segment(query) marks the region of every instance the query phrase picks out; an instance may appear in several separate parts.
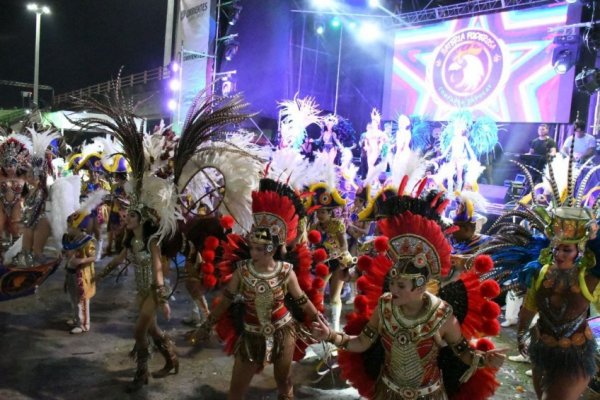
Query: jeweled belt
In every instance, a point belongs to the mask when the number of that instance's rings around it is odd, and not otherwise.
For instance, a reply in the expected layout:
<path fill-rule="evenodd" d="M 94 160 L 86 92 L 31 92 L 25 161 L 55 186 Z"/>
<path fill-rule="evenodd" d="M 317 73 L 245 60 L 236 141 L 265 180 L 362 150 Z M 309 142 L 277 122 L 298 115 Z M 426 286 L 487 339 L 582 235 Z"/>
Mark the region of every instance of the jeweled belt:
<path fill-rule="evenodd" d="M 423 387 L 416 388 L 412 387 L 402 387 L 397 385 L 390 379 L 384 375 L 382 375 L 381 378 L 383 382 L 388 388 L 397 393 L 405 399 L 415 399 L 419 397 L 424 396 L 430 395 L 443 388 L 443 384 L 441 379 L 430 385 Z"/>
<path fill-rule="evenodd" d="M 288 311 L 288 313 L 274 323 L 270 323 L 263 325 L 255 325 L 244 323 L 244 330 L 247 332 L 257 334 L 261 334 L 265 336 L 272 336 L 276 330 L 282 327 L 288 323 L 292 319 L 292 315 Z"/>
<path fill-rule="evenodd" d="M 572 346 L 581 346 L 585 344 L 587 340 L 592 340 L 594 336 L 589 326 L 585 328 L 584 332 L 576 333 L 569 337 L 565 337 L 557 338 L 551 335 L 545 334 L 539 332 L 539 329 L 536 325 L 535 331 L 540 340 L 548 347 L 555 347 L 568 348 Z"/>

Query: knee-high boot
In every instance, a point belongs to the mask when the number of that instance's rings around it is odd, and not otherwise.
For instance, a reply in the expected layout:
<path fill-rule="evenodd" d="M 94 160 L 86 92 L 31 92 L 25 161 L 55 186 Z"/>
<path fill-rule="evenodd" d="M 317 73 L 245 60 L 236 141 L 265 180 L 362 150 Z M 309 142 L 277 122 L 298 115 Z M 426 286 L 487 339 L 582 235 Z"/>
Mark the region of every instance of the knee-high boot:
<path fill-rule="evenodd" d="M 165 363 L 164 367 L 160 370 L 153 373 L 152 376 L 155 378 L 162 378 L 170 374 L 173 369 L 175 374 L 177 374 L 179 369 L 179 361 L 177 355 L 175 351 L 175 346 L 173 341 L 168 335 L 164 334 L 161 336 L 153 338 L 155 346 L 160 353 L 165 359 Z"/>
<path fill-rule="evenodd" d="M 136 343 L 136 346 L 130 354 L 133 358 L 134 357 L 137 363 L 137 367 L 135 375 L 133 381 L 126 387 L 126 392 L 131 393 L 135 392 L 140 389 L 144 385 L 148 384 L 149 371 L 148 373 L 148 362 L 150 355 L 148 347 L 139 348 Z"/>

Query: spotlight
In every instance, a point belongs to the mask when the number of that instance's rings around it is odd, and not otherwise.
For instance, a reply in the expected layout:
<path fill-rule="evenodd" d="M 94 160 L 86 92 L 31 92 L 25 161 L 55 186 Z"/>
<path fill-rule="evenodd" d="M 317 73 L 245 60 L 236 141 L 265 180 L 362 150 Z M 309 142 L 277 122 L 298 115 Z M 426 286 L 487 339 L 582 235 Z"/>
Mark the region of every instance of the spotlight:
<path fill-rule="evenodd" d="M 575 79 L 575 83 L 577 90 L 584 93 L 591 94 L 600 90 L 600 68 L 595 68 L 589 69 L 585 66 L 584 69 L 577 75 Z"/>
<path fill-rule="evenodd" d="M 171 71 L 174 72 L 178 72 L 180 68 L 180 65 L 176 62 L 172 62 L 170 66 Z"/>
<path fill-rule="evenodd" d="M 360 39 L 366 42 L 371 42 L 376 40 L 381 37 L 381 31 L 378 25 L 372 22 L 366 22 L 361 25 L 360 29 L 359 34 Z"/>
<path fill-rule="evenodd" d="M 228 23 L 232 26 L 236 24 L 238 22 L 242 9 L 243 8 L 241 4 L 237 3 L 233 4 L 232 9 L 231 16 Z"/>
<path fill-rule="evenodd" d="M 232 39 L 228 39 L 225 43 L 225 45 L 224 56 L 227 61 L 231 61 L 232 59 L 237 53 L 239 49 L 239 42 L 236 42 L 238 41 Z"/>
<path fill-rule="evenodd" d="M 552 63 L 553 67 L 558 74 L 564 74 L 572 68 L 577 63 L 579 56 L 580 40 L 578 35 L 561 35 L 554 38 L 553 42 L 556 46 L 552 55 Z"/>
<path fill-rule="evenodd" d="M 577 0 L 566 0 L 566 3 L 570 4 L 574 4 L 577 3 Z"/>
<path fill-rule="evenodd" d="M 323 24 L 324 23 L 318 22 L 315 25 L 315 32 L 319 35 L 323 35 L 325 31 L 325 28 Z"/>
<path fill-rule="evenodd" d="M 178 104 L 176 100 L 175 99 L 171 99 L 167 102 L 167 106 L 170 111 L 175 111 L 177 107 Z"/>
<path fill-rule="evenodd" d="M 373 8 L 376 8 L 380 6 L 380 1 L 378 0 L 369 0 L 369 6 Z"/>
<path fill-rule="evenodd" d="M 352 30 L 356 29 L 357 25 L 358 24 L 354 21 L 350 21 L 347 25 L 350 30 Z"/>
<path fill-rule="evenodd" d="M 330 24 L 332 27 L 337 29 L 338 28 L 341 26 L 341 22 L 339 18 L 337 17 L 333 17 L 330 23 Z"/>
<path fill-rule="evenodd" d="M 558 51 L 555 57 L 553 57 L 553 67 L 555 71 L 559 74 L 564 74 L 573 66 L 572 59 L 572 52 L 569 50 L 563 50 L 559 52 Z"/>
<path fill-rule="evenodd" d="M 177 91 L 180 89 L 181 85 L 180 81 L 177 79 L 171 79 L 169 82 L 169 88 L 173 91 Z"/>

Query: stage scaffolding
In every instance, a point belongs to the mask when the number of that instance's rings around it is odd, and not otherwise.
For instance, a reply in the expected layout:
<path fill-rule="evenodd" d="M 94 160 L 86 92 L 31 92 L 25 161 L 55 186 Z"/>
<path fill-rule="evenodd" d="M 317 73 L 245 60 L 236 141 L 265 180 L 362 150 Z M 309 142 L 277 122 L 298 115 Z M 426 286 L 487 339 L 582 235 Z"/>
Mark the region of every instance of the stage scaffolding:
<path fill-rule="evenodd" d="M 396 13 L 392 18 L 393 20 L 392 27 L 407 26 L 437 22 L 448 19 L 454 19 L 463 17 L 502 11 L 506 11 L 521 8 L 527 8 L 549 4 L 556 3 L 556 0 L 475 0 L 457 4 L 427 8 L 421 10 L 405 13 Z"/>

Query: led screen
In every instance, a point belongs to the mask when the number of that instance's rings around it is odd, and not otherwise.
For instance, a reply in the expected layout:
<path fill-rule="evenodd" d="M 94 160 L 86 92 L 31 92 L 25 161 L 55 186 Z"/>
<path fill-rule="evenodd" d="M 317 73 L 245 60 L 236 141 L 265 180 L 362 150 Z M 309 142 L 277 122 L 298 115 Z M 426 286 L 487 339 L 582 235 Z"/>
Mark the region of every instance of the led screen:
<path fill-rule="evenodd" d="M 574 67 L 564 75 L 557 74 L 551 65 L 555 33 L 550 33 L 548 28 L 566 26 L 568 6 L 562 4 L 524 10 L 518 10 L 466 18 L 413 28 L 403 28 L 394 32 L 392 60 L 388 69 L 384 109 L 390 117 L 401 113 L 425 116 L 431 120 L 445 121 L 450 113 L 458 108 L 470 108 L 476 116 L 484 114 L 499 122 L 568 122 L 572 96 L 574 76 Z"/>

